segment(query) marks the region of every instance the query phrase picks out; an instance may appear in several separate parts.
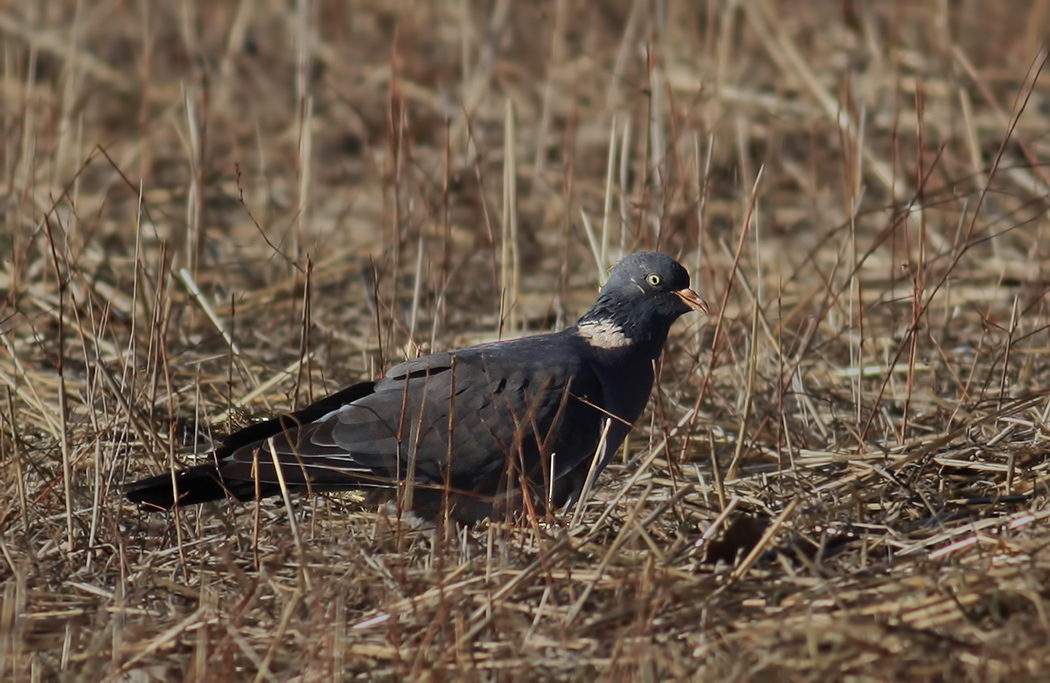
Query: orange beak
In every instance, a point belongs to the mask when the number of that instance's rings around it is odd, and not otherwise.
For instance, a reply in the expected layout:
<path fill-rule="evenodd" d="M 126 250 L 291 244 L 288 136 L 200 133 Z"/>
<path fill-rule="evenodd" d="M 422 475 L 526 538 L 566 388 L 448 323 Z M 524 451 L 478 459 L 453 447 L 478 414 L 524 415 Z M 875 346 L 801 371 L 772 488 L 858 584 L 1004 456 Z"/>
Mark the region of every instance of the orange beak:
<path fill-rule="evenodd" d="M 676 295 L 692 309 L 706 315 L 711 314 L 711 309 L 707 302 L 700 298 L 694 290 L 686 288 L 685 289 L 677 290 L 673 293 Z"/>

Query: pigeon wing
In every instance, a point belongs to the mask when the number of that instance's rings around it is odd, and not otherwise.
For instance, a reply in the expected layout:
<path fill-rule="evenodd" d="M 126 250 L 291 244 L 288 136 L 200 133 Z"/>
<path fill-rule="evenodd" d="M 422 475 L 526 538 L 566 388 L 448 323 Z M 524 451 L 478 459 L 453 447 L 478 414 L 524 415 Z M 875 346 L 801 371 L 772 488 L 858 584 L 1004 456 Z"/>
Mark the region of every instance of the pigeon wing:
<path fill-rule="evenodd" d="M 430 355 L 397 365 L 365 395 L 323 413 L 310 422 L 294 424 L 260 442 L 247 444 L 231 451 L 221 469 L 225 477 L 248 478 L 267 483 L 277 482 L 274 460 L 280 463 L 286 484 L 292 488 L 338 489 L 374 485 L 390 486 L 407 479 L 421 485 L 492 496 L 508 488 L 519 488 L 522 477 L 534 488 L 546 490 L 553 475 L 555 480 L 591 458 L 599 438 L 602 420 L 600 383 L 589 367 L 574 354 L 564 353 L 560 335 L 548 335 Z"/>

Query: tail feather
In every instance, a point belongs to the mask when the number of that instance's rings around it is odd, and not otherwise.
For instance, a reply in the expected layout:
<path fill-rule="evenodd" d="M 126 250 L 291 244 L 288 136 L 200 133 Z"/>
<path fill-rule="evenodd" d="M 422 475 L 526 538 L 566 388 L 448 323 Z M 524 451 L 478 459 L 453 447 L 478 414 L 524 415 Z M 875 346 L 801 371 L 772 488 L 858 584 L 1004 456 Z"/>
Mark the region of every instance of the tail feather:
<path fill-rule="evenodd" d="M 219 500 L 230 497 L 243 501 L 254 499 L 256 492 L 256 484 L 252 481 L 224 479 L 215 465 L 207 464 L 193 467 L 177 472 L 174 479 L 177 493 L 170 473 L 147 478 L 128 485 L 125 492 L 130 501 L 149 507 L 160 509 L 169 510 L 175 506 L 184 506 Z M 262 498 L 280 492 L 275 485 L 263 483 L 259 492 Z"/>
<path fill-rule="evenodd" d="M 271 437 L 296 431 L 300 426 L 309 424 L 342 406 L 347 405 L 374 392 L 374 382 L 363 382 L 351 386 L 293 413 L 250 425 L 227 436 L 218 446 L 212 456 L 218 464 L 198 465 L 175 473 L 174 484 L 170 472 L 126 485 L 125 493 L 130 501 L 160 510 L 169 510 L 175 506 L 187 506 L 231 497 L 244 501 L 280 494 L 281 488 L 275 473 L 267 481 L 265 461 L 239 464 L 230 456 L 243 449 L 252 449 Z M 313 484 L 313 479 L 309 484 L 303 480 L 303 469 L 296 458 L 294 463 L 283 468 L 289 491 L 301 491 Z M 343 482 L 343 488 L 353 488 L 353 481 L 349 479 Z M 275 472 L 273 466 L 269 466 L 269 472 Z M 318 484 L 327 483 L 319 479 Z"/>

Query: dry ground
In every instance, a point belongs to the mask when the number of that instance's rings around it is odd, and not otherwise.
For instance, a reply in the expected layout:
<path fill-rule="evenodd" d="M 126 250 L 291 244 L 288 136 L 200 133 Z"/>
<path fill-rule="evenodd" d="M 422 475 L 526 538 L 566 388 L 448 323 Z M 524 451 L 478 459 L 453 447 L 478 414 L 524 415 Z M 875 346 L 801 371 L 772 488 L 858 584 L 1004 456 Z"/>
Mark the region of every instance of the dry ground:
<path fill-rule="evenodd" d="M 1050 406 L 1047 323 L 1050 79 L 1043 71 L 1050 2 L 782 0 L 477 2 L 55 0 L 6 4 L 1 10 L 0 445 L 0 677 L 4 680 L 775 680 L 1040 680 L 1050 668 Z M 121 499 L 122 484 L 187 460 L 228 429 L 304 402 L 422 351 L 569 325 L 593 298 L 599 271 L 625 251 L 654 247 L 682 258 L 720 315 L 677 325 L 650 409 L 588 508 L 548 524 L 417 531 L 350 495 L 192 509 L 172 518 L 140 512 Z"/>

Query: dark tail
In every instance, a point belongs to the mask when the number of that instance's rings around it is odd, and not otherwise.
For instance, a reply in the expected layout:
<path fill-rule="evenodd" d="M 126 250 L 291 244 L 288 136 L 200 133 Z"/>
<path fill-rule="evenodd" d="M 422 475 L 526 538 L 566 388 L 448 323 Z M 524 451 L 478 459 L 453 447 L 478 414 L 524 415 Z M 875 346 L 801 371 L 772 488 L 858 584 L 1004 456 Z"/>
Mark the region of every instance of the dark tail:
<path fill-rule="evenodd" d="M 149 508 L 161 510 L 169 510 L 176 505 L 181 506 L 198 504 L 233 497 L 243 501 L 255 498 L 256 487 L 254 482 L 242 480 L 224 480 L 216 466 L 212 464 L 204 464 L 176 472 L 177 496 L 173 487 L 172 477 L 170 473 L 147 478 L 127 485 L 126 494 L 129 500 Z M 273 485 L 263 483 L 260 492 L 262 496 L 273 495 Z"/>
<path fill-rule="evenodd" d="M 363 382 L 349 387 L 320 400 L 297 412 L 250 425 L 226 437 L 211 456 L 216 461 L 225 465 L 203 464 L 175 472 L 176 493 L 170 472 L 126 485 L 125 491 L 129 500 L 155 510 L 169 510 L 176 505 L 184 506 L 219 500 L 230 497 L 243 501 L 280 494 L 282 488 L 275 482 L 254 482 L 257 464 L 242 465 L 238 468 L 228 457 L 240 449 L 256 447 L 269 437 L 293 432 L 302 425 L 312 422 L 334 410 L 373 393 L 375 382 Z M 289 491 L 305 491 L 305 484 L 288 483 Z M 289 478 L 294 475 L 294 470 L 288 473 Z"/>

